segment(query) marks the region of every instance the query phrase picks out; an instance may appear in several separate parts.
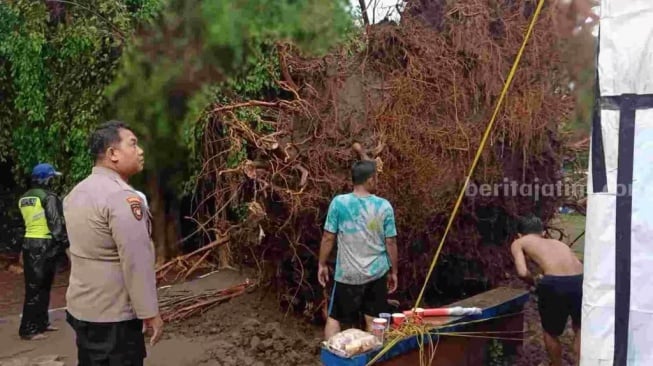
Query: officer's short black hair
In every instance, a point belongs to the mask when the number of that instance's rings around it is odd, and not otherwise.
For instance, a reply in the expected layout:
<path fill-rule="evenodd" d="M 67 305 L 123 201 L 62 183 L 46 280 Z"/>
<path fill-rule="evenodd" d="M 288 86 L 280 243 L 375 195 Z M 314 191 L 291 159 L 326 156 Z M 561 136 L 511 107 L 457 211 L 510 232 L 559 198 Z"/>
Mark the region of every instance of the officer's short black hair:
<path fill-rule="evenodd" d="M 126 123 L 116 120 L 112 120 L 102 124 L 95 129 L 92 133 L 89 140 L 90 152 L 95 161 L 101 159 L 108 148 L 115 144 L 119 143 L 121 141 L 119 132 L 121 128 L 133 131 Z"/>
<path fill-rule="evenodd" d="M 363 184 L 376 173 L 376 162 L 371 160 L 359 160 L 354 163 L 351 169 L 352 181 L 354 185 L 361 185 Z"/>
<path fill-rule="evenodd" d="M 517 227 L 518 233 L 523 235 L 532 234 L 541 234 L 544 230 L 544 226 L 540 218 L 534 215 L 526 215 L 528 216 L 518 218 Z"/>

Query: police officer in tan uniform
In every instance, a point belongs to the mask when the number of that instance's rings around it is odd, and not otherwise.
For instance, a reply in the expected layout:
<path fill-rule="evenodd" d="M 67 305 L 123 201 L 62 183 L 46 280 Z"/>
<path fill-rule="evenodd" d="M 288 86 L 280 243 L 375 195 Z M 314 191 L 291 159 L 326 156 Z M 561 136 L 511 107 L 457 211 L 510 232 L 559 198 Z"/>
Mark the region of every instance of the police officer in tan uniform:
<path fill-rule="evenodd" d="M 90 145 L 95 164 L 91 175 L 77 185 L 64 200 L 64 211 L 70 245 L 71 271 L 67 296 L 67 321 L 76 332 L 79 366 L 112 365 L 142 365 L 146 354 L 143 332 L 151 329 L 153 334 L 149 344 L 154 345 L 162 336 L 163 322 L 159 314 L 154 265 L 155 255 L 150 243 L 151 225 L 147 208 L 139 195 L 128 183 L 130 177 L 142 171 L 144 161 L 143 152 L 134 133 L 123 122 L 111 121 L 100 126 L 91 136 Z"/>

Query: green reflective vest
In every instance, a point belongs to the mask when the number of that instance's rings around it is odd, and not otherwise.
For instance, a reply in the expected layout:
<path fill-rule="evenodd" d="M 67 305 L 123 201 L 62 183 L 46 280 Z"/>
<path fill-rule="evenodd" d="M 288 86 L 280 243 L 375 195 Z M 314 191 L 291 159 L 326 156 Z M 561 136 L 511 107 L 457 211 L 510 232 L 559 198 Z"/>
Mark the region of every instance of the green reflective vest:
<path fill-rule="evenodd" d="M 19 207 L 26 227 L 25 238 L 46 239 L 50 239 L 52 238 L 45 214 L 45 210 L 42 204 L 46 196 L 46 191 L 36 188 L 38 189 L 31 189 L 22 196 L 19 201 Z"/>

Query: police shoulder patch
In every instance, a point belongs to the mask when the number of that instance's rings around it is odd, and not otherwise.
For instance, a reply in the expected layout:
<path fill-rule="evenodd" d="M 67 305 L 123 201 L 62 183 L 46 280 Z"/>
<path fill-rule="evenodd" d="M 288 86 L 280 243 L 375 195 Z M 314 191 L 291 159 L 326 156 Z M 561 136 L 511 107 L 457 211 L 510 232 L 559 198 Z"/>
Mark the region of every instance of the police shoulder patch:
<path fill-rule="evenodd" d="M 143 217 L 143 213 L 141 199 L 138 197 L 129 197 L 128 199 L 127 197 L 127 202 L 130 206 L 132 212 L 135 218 L 140 221 Z"/>

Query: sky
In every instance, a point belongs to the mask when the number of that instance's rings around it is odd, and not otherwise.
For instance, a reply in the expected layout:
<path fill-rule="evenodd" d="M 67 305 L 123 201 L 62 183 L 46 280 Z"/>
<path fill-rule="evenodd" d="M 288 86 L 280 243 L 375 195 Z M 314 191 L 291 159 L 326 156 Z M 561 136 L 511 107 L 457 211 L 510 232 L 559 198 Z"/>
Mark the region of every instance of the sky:
<path fill-rule="evenodd" d="M 365 0 L 365 2 L 368 6 L 367 12 L 371 23 L 374 19 L 373 15 L 375 15 L 375 21 L 377 23 L 383 19 L 390 10 L 391 12 L 390 19 L 394 20 L 398 20 L 399 16 L 395 9 L 395 4 L 403 2 L 400 0 Z M 354 9 L 360 9 L 359 0 L 350 0 L 350 3 Z M 374 6 L 376 3 L 376 11 L 374 11 Z"/>
<path fill-rule="evenodd" d="M 395 20 L 395 21 L 399 20 L 399 15 L 395 9 L 395 5 L 404 2 L 401 0 L 364 0 L 368 7 L 367 12 L 371 23 L 373 20 L 373 14 L 375 14 L 375 17 L 374 21 L 378 23 L 380 21 L 390 12 L 390 19 Z M 360 9 L 359 0 L 349 0 L 350 3 L 353 9 L 357 10 Z M 600 14 L 600 7 L 596 5 L 593 9 L 596 14 Z M 594 27 L 593 33 L 596 37 L 598 33 L 598 27 Z M 376 3 L 376 11 L 373 10 Z"/>

